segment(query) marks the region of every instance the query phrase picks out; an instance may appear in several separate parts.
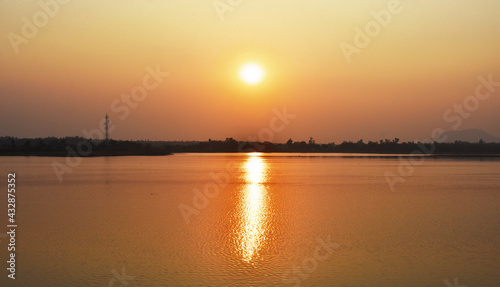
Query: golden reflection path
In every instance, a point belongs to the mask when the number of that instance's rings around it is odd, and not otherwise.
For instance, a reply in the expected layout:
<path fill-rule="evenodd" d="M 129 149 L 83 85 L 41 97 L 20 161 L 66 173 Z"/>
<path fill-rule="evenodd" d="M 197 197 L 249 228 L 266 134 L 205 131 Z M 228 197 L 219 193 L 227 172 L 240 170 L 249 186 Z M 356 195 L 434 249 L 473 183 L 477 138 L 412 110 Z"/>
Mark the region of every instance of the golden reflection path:
<path fill-rule="evenodd" d="M 267 164 L 260 153 L 250 153 L 248 158 L 244 165 L 244 177 L 245 185 L 242 192 L 240 207 L 240 225 L 241 229 L 239 232 L 240 244 L 240 248 L 242 255 L 244 261 L 249 262 L 257 256 L 259 251 L 265 243 L 266 237 L 265 231 L 268 223 L 267 197 L 267 191 L 264 184 L 267 180 L 267 172 L 268 168 Z"/>

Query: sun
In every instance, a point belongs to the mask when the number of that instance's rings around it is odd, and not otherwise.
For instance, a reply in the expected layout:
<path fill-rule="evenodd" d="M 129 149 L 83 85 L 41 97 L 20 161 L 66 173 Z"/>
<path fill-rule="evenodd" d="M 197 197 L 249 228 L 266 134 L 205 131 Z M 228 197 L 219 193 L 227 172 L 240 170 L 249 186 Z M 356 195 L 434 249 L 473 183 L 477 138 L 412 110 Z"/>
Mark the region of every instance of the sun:
<path fill-rule="evenodd" d="M 265 74 L 263 69 L 259 64 L 253 63 L 247 63 L 240 69 L 240 73 L 239 74 L 241 79 L 246 83 L 250 85 L 255 85 L 259 83 L 263 80 Z"/>

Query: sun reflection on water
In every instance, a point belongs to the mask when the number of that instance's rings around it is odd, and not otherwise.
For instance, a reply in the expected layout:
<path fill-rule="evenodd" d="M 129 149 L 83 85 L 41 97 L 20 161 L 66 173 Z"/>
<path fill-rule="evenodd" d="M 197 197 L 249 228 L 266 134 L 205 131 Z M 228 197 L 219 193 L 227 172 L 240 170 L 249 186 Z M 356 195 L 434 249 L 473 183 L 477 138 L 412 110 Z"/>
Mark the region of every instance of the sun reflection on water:
<path fill-rule="evenodd" d="M 257 256 L 259 251 L 265 243 L 266 237 L 266 227 L 268 219 L 267 204 L 267 191 L 264 185 L 267 179 L 267 165 L 261 154 L 255 153 L 251 153 L 244 165 L 244 175 L 245 185 L 242 192 L 242 197 L 240 205 L 240 222 L 241 230 L 239 231 L 240 237 L 240 248 L 242 255 L 244 261 L 249 262 Z"/>

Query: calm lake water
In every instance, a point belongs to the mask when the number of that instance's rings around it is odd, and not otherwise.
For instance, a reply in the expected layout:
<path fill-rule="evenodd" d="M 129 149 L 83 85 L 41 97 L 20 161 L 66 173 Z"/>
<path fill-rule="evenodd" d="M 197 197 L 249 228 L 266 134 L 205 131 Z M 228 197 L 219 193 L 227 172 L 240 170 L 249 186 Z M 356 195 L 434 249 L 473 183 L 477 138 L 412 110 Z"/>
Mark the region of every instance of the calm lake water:
<path fill-rule="evenodd" d="M 7 240 L 0 235 L 0 260 L 3 264 L 0 286 L 331 286 L 469 286 L 500 286 L 500 159 L 427 159 L 392 192 L 383 175 L 387 172 L 398 173 L 398 158 L 376 158 L 357 156 L 346 158 L 334 155 L 288 154 L 180 154 L 171 156 L 147 157 L 113 157 L 87 158 L 60 182 L 50 166 L 54 160 L 64 163 L 64 158 L 34 157 L 0 157 L 0 164 L 4 185 L 0 202 L 0 232 L 5 232 L 7 172 L 15 171 L 17 175 L 17 280 L 7 279 Z"/>

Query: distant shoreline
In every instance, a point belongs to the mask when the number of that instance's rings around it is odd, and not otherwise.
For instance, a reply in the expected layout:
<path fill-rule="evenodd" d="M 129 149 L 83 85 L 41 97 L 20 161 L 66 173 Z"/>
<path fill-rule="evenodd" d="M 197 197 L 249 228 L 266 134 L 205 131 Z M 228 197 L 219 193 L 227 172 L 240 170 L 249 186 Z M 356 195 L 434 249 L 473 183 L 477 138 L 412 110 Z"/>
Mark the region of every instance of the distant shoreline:
<path fill-rule="evenodd" d="M 378 158 L 393 159 L 401 157 L 410 156 L 412 153 L 369 153 L 365 152 L 361 153 L 351 152 L 259 152 L 265 155 L 293 154 L 297 155 L 304 154 L 304 156 L 312 156 L 325 154 L 326 155 L 337 155 L 341 158 Z M 178 154 L 247 154 L 253 152 L 178 152 L 174 153 L 127 153 L 93 154 L 81 157 L 85 158 L 108 157 L 118 157 L 141 156 L 153 157 L 156 156 L 166 156 Z M 422 156 L 426 158 L 432 158 L 436 159 L 441 158 L 500 158 L 500 154 L 463 154 L 459 153 L 455 154 L 442 154 L 437 153 L 433 154 L 419 154 L 413 156 Z M 56 153 L 0 153 L 0 157 L 55 157 L 59 158 L 68 156 L 67 153 L 58 152 Z"/>
<path fill-rule="evenodd" d="M 48 138 L 26 138 L 22 139 L 11 137 L 0 137 L 0 156 L 36 156 L 59 157 L 92 157 L 115 156 L 160 156 L 184 153 L 244 153 L 253 152 L 274 153 L 333 154 L 349 156 L 349 154 L 360 157 L 364 154 L 374 156 L 380 155 L 391 156 L 405 155 L 447 158 L 453 157 L 468 158 L 476 157 L 487 158 L 495 158 L 500 157 L 500 143 L 488 143 L 481 140 L 476 143 L 457 141 L 451 143 L 429 142 L 425 143 L 419 142 L 400 142 L 398 138 L 364 142 L 360 140 L 356 142 L 348 141 L 338 143 L 318 144 L 312 138 L 307 142 L 303 141 L 295 142 L 290 139 L 285 143 L 257 142 L 238 141 L 232 138 L 227 138 L 223 140 L 214 140 L 191 142 L 135 141 L 87 139 L 82 137 Z"/>
<path fill-rule="evenodd" d="M 174 154 L 172 153 L 160 153 L 156 154 L 152 153 L 143 153 L 145 154 L 139 153 L 125 153 L 121 154 L 117 153 L 111 153 L 109 154 L 94 154 L 83 156 L 79 156 L 84 158 L 107 157 L 130 156 L 166 156 Z M 13 156 L 36 157 L 67 157 L 69 153 L 56 152 L 58 153 L 0 153 L 0 157 L 5 156 Z"/>

